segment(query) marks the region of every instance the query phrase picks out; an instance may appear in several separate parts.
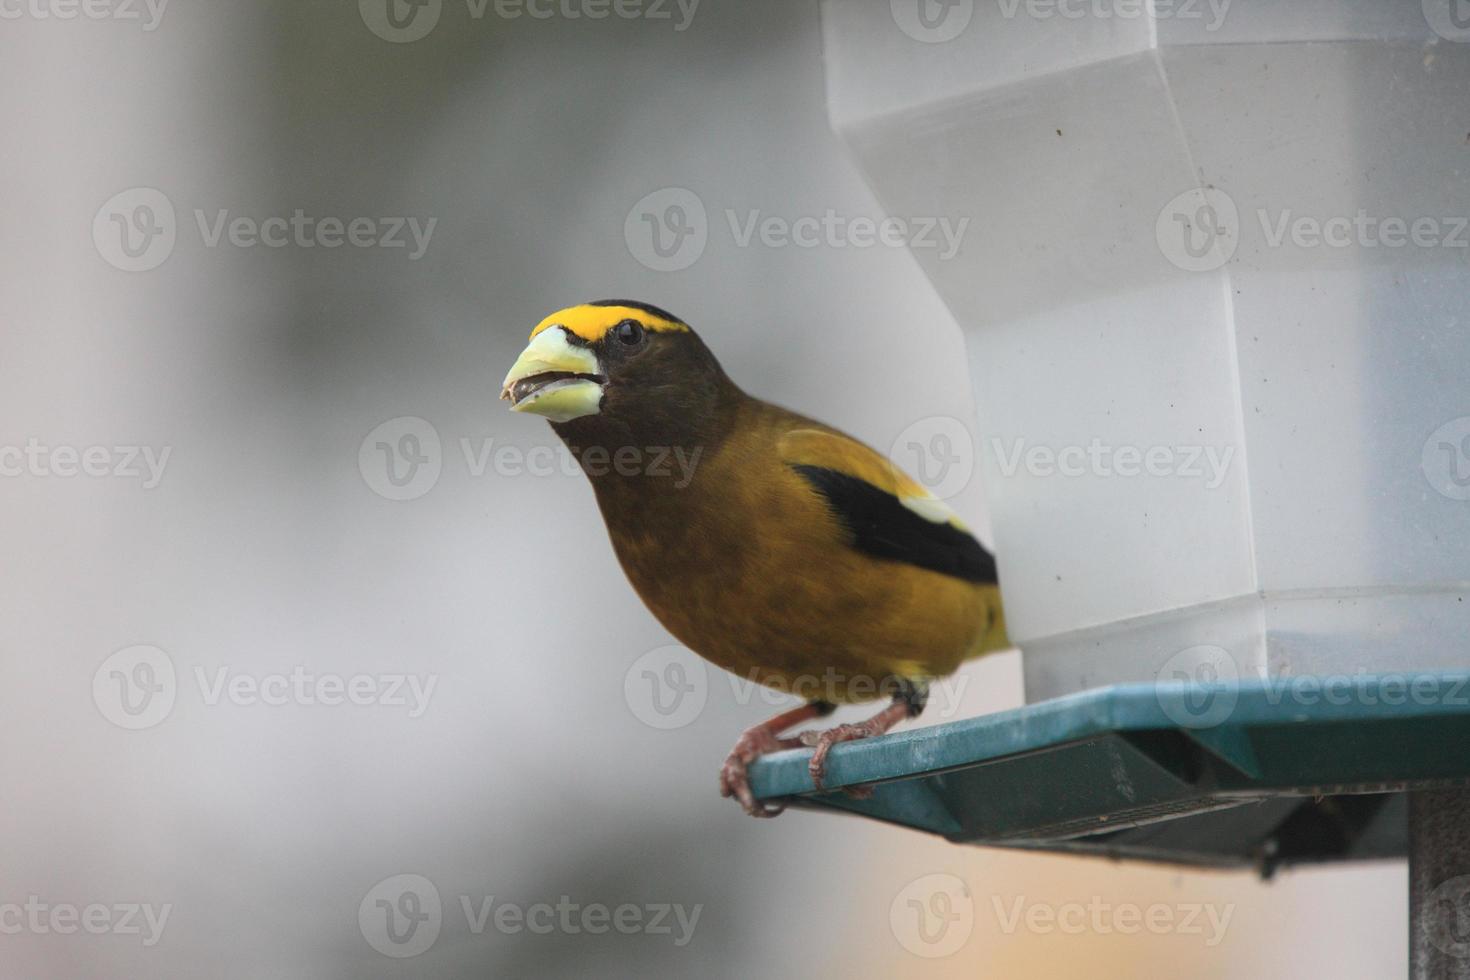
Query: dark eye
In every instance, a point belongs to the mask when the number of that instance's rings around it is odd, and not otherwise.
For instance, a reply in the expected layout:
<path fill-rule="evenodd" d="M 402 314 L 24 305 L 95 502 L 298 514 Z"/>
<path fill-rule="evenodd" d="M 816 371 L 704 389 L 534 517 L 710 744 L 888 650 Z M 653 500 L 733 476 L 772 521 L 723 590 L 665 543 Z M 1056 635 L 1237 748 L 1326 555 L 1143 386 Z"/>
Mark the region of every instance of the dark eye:
<path fill-rule="evenodd" d="M 626 346 L 636 346 L 644 340 L 645 332 L 643 327 L 637 320 L 625 319 L 617 324 L 614 329 L 615 335 L 619 342 Z"/>

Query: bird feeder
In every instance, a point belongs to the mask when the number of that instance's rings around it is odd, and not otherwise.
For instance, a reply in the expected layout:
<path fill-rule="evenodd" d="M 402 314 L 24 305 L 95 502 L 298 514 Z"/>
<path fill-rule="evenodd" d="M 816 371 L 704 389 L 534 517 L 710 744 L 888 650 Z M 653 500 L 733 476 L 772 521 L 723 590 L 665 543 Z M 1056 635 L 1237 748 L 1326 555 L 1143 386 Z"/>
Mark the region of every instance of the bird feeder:
<path fill-rule="evenodd" d="M 970 220 L 958 252 L 912 251 L 964 333 L 975 394 L 977 462 L 989 504 L 1011 635 L 1023 653 L 1026 708 L 840 747 L 830 756 L 829 785 L 880 782 L 872 799 L 813 794 L 798 752 L 772 757 L 754 770 L 759 795 L 848 810 L 969 842 L 1226 866 L 1409 856 L 1415 901 L 1470 871 L 1470 758 L 1462 750 L 1470 723 L 1470 197 L 1470 23 L 1454 0 L 1182 3 L 1117 0 L 896 0 L 823 6 L 830 118 L 888 213 L 911 219 Z M 1416 976 L 1439 976 L 1470 954 L 1417 917 L 1411 939 Z"/>

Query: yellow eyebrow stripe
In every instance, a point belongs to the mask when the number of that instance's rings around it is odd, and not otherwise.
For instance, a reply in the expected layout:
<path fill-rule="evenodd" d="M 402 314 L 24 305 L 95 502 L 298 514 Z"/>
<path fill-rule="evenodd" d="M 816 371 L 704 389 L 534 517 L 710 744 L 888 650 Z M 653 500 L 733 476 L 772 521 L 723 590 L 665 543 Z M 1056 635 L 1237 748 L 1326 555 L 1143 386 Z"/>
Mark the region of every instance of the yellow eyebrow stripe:
<path fill-rule="evenodd" d="M 564 309 L 547 317 L 537 325 L 530 335 L 532 339 L 549 327 L 560 326 L 588 343 L 594 343 L 602 339 L 609 329 L 625 319 L 634 319 L 652 332 L 688 332 L 690 328 L 685 324 L 655 316 L 643 310 L 624 306 L 600 306 L 585 304 Z"/>

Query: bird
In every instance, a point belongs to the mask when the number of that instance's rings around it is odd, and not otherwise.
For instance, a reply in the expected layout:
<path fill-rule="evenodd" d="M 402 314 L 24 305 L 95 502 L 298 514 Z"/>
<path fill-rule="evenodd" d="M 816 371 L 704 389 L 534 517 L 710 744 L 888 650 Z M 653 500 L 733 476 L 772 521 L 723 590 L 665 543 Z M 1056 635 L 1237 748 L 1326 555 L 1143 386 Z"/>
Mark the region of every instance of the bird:
<path fill-rule="evenodd" d="M 932 682 L 953 672 L 966 659 L 1009 647 L 995 559 L 944 502 L 874 449 L 835 428 L 749 395 L 731 380 L 707 345 L 686 322 L 656 305 L 614 298 L 572 305 L 541 319 L 501 386 L 512 411 L 543 416 L 587 475 L 620 566 L 651 614 L 683 645 L 724 670 L 801 699 L 801 704 L 743 732 L 720 767 L 720 790 L 756 818 L 775 816 L 785 806 L 753 797 L 747 770 L 759 756 L 782 749 L 812 747 L 808 768 L 815 790 L 823 791 L 827 757 L 833 745 L 883 734 L 924 709 Z M 837 706 L 887 700 L 886 706 L 865 721 L 789 735 L 790 729 L 831 714 Z"/>

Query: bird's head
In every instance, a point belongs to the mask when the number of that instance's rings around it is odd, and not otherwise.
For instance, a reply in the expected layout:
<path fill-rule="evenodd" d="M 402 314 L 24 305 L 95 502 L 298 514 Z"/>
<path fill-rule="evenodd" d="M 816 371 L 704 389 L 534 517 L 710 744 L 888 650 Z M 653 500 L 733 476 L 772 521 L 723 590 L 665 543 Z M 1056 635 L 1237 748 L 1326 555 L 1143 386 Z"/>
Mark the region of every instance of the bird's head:
<path fill-rule="evenodd" d="M 566 435 L 610 430 L 671 437 L 694 419 L 710 414 L 723 394 L 734 390 L 715 358 L 685 322 L 657 307 L 629 300 L 603 300 L 565 308 L 543 319 L 531 333 L 530 342 L 503 379 L 502 398 L 509 400 L 513 411 L 542 415 Z"/>

